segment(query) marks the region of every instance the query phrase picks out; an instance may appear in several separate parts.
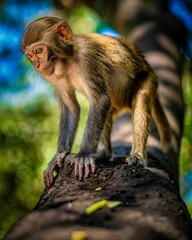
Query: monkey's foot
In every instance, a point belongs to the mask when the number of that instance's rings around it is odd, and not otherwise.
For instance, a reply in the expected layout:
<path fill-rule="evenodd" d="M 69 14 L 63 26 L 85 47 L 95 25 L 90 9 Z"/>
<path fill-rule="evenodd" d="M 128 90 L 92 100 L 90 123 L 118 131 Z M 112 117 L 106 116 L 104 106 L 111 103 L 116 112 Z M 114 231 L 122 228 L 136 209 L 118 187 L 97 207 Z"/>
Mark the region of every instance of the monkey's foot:
<path fill-rule="evenodd" d="M 82 156 L 82 157 L 77 154 L 70 154 L 69 156 L 68 154 L 68 159 L 71 155 L 70 163 L 71 161 L 71 166 L 73 167 L 74 171 L 75 178 L 76 177 L 80 179 L 78 180 L 82 180 L 85 176 L 85 178 L 89 177 L 90 173 L 94 173 L 96 169 L 96 162 L 95 164 L 96 157 L 94 156 Z"/>
<path fill-rule="evenodd" d="M 127 157 L 125 161 L 128 165 L 128 166 L 133 167 L 145 167 L 146 163 L 146 160 L 135 156 L 131 156 Z"/>
<path fill-rule="evenodd" d="M 47 168 L 43 173 L 43 178 L 45 186 L 50 186 L 52 183 L 54 179 L 53 177 L 53 173 L 55 170 L 58 171 L 58 169 L 62 168 L 64 159 L 68 153 L 66 152 L 60 152 L 56 153 L 52 160 L 50 162 Z"/>

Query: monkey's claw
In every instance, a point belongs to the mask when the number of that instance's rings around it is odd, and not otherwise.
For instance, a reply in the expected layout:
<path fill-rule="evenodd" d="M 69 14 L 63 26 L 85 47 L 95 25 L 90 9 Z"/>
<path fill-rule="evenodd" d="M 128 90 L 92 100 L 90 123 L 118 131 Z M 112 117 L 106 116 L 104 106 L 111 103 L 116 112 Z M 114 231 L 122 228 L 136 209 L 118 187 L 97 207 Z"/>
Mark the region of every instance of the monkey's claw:
<path fill-rule="evenodd" d="M 43 174 L 43 178 L 45 186 L 50 186 L 53 181 L 53 169 L 50 167 L 49 167 L 45 170 L 44 170 Z"/>
<path fill-rule="evenodd" d="M 83 178 L 85 178 L 89 177 L 90 173 L 95 173 L 96 167 L 95 161 L 95 157 L 79 157 L 77 154 L 75 157 L 74 155 L 72 159 L 71 160 L 71 165 L 74 169 L 74 173 L 75 177 L 79 178 L 80 182 Z"/>
<path fill-rule="evenodd" d="M 125 162 L 129 165 L 127 166 L 134 167 L 145 167 L 146 163 L 145 159 L 139 158 L 135 156 L 128 156 L 130 157 L 126 158 Z"/>
<path fill-rule="evenodd" d="M 59 169 L 63 167 L 63 161 L 67 154 L 67 152 L 59 152 L 57 153 L 56 153 L 52 160 L 50 162 L 47 168 L 43 173 L 43 178 L 45 186 L 50 186 L 52 183 L 54 179 L 53 177 L 53 173 L 56 169 L 57 172 L 58 170 Z"/>

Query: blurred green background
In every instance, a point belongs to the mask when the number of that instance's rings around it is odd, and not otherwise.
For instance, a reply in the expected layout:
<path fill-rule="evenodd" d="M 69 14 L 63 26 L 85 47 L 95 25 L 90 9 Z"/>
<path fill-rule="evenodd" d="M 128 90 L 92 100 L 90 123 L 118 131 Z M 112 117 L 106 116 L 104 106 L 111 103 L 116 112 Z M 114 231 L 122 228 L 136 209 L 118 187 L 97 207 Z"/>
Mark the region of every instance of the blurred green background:
<path fill-rule="evenodd" d="M 23 1 L 9 0 L 7 1 L 1 1 L 0 16 L 0 162 L 1 166 L 0 171 L 0 204 L 1 208 L 0 219 L 0 239 L 15 220 L 32 210 L 39 198 L 44 188 L 42 178 L 42 173 L 50 159 L 56 153 L 57 132 L 59 120 L 59 110 L 51 86 L 46 83 L 33 69 L 22 53 L 20 47 L 20 40 L 24 29 L 29 22 L 38 17 L 48 15 L 58 16 L 54 9 L 51 1 L 35 1 L 29 0 Z M 182 196 L 188 207 L 192 216 L 192 166 L 191 162 L 192 150 L 192 88 L 190 67 L 186 67 L 183 77 L 184 94 L 186 106 L 186 112 L 184 132 L 182 143 L 180 162 L 180 188 Z M 75 33 L 88 32 L 104 32 L 113 35 L 118 35 L 107 22 L 102 19 L 92 10 L 80 4 L 72 10 L 71 14 L 67 18 Z M 79 97 L 82 106 L 81 117 L 81 123 L 79 128 L 74 146 L 76 152 L 82 137 L 88 104 L 80 94 Z M 186 60 L 186 66 L 189 65 L 189 60 Z"/>

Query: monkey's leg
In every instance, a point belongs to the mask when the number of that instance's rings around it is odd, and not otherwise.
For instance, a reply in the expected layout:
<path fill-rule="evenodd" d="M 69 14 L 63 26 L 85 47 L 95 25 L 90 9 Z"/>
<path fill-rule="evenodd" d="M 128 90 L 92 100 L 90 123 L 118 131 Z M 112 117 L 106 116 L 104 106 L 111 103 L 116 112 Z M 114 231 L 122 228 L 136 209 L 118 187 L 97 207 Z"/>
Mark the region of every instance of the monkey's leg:
<path fill-rule="evenodd" d="M 68 108 L 65 104 L 61 102 L 61 107 L 60 122 L 59 131 L 58 146 L 57 151 L 55 155 L 50 162 L 46 170 L 44 171 L 43 176 L 45 185 L 50 186 L 53 181 L 53 173 L 56 169 L 56 171 L 63 166 L 63 161 L 67 154 L 71 151 L 71 147 L 73 143 L 79 121 L 80 109 L 78 102 L 76 100 L 75 96 L 73 96 L 73 105 L 72 110 Z"/>
<path fill-rule="evenodd" d="M 165 152 L 169 149 L 171 141 L 171 131 L 170 126 L 168 122 L 167 118 L 161 104 L 159 100 L 159 97 L 157 96 L 154 102 L 154 104 L 152 110 L 153 116 L 157 125 L 160 136 L 161 143 L 163 152 Z"/>
<path fill-rule="evenodd" d="M 112 154 L 111 142 L 111 138 L 112 120 L 112 110 L 110 110 L 108 114 L 107 119 L 104 126 L 100 139 L 99 144 L 97 150 L 97 155 L 99 158 L 100 159 L 109 160 L 111 158 Z"/>
<path fill-rule="evenodd" d="M 133 140 L 132 149 L 130 155 L 126 160 L 127 163 L 131 166 L 145 166 L 146 164 L 145 160 L 146 156 L 146 146 L 147 140 L 149 133 L 151 121 L 151 112 L 152 106 L 154 99 L 153 94 L 151 94 L 150 90 L 154 88 L 150 86 L 151 79 L 145 81 L 148 81 L 142 85 L 144 86 L 137 92 L 137 93 L 135 97 L 133 109 L 134 109 L 133 114 Z"/>
<path fill-rule="evenodd" d="M 94 173 L 96 168 L 96 163 L 95 163 L 98 157 L 97 154 L 97 149 L 98 145 L 107 117 L 111 105 L 110 98 L 106 95 L 103 94 L 98 96 L 91 101 L 90 108 L 87 121 L 85 130 L 79 153 L 72 156 L 71 157 L 71 163 L 74 168 L 74 172 L 76 177 L 78 177 L 81 181 L 83 178 L 83 176 L 88 177 L 91 172 Z"/>

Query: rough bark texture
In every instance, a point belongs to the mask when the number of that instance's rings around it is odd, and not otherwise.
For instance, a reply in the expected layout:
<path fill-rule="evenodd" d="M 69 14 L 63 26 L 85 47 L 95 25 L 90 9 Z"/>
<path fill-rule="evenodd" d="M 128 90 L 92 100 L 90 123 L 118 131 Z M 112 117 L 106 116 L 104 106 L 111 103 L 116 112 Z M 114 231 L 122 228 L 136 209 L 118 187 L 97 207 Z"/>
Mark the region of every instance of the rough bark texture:
<path fill-rule="evenodd" d="M 143 1 L 120 0 L 118 5 L 116 1 L 112 1 L 118 6 L 112 20 L 116 19 L 116 24 L 123 33 L 128 32 L 125 26 L 133 20 L 136 25 L 129 36 L 142 48 L 149 62 L 154 68 L 159 78 L 159 93 L 171 126 L 173 135 L 173 142 L 170 150 L 165 156 L 160 150 L 159 138 L 154 122 L 148 144 L 148 169 L 129 167 L 121 159 L 108 163 L 99 163 L 96 173 L 81 182 L 71 176 L 71 169 L 66 158 L 65 166 L 60 171 L 53 185 L 44 191 L 38 203 L 33 211 L 15 223 L 8 232 L 5 238 L 7 240 L 28 239 L 58 239 L 71 239 L 76 240 L 91 239 L 132 240 L 155 239 L 184 240 L 191 239 L 192 233 L 191 220 L 188 211 L 179 194 L 178 187 L 178 160 L 183 120 L 183 103 L 181 83 L 181 75 L 182 71 L 181 56 L 178 51 L 180 42 L 178 38 L 182 33 L 178 23 L 168 12 L 165 19 L 161 15 L 151 16 Z M 115 123 L 112 137 L 114 152 L 124 155 L 129 154 L 132 135 L 130 130 L 131 124 L 130 115 L 123 114 Z M 121 202 L 118 206 L 111 208 L 104 206 L 91 214 L 86 213 L 87 207 L 96 202 L 104 199 Z M 74 237 L 74 231 L 83 231 L 87 233 L 83 237 Z M 132 19 L 126 19 L 131 8 L 137 10 L 132 12 Z M 142 11 L 143 18 L 139 17 Z"/>
<path fill-rule="evenodd" d="M 66 171 L 61 170 L 54 184 L 50 189 L 46 189 L 41 197 L 39 202 L 33 211 L 13 225 L 5 239 L 9 240 L 32 239 L 58 239 L 56 240 L 70 239 L 74 231 L 85 231 L 89 239 L 93 239 L 97 240 L 102 239 L 155 239 L 176 239 L 180 240 L 185 239 L 190 239 L 191 229 L 190 222 L 190 218 L 185 205 L 182 201 L 174 185 L 168 178 L 167 174 L 160 172 L 160 175 L 147 169 L 137 168 L 130 168 L 120 161 L 115 163 L 111 163 L 107 165 L 100 165 L 96 174 L 94 174 L 88 179 L 81 182 L 70 176 L 70 168 Z M 104 207 L 90 215 L 85 212 L 87 207 L 96 202 L 104 199 L 108 199 L 114 201 L 119 201 L 122 203 L 118 207 L 112 208 Z M 97 187 L 101 187 L 101 191 L 96 191 Z M 64 172 L 69 172 L 65 176 Z"/>

